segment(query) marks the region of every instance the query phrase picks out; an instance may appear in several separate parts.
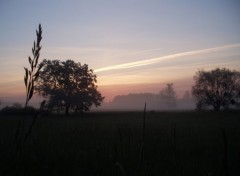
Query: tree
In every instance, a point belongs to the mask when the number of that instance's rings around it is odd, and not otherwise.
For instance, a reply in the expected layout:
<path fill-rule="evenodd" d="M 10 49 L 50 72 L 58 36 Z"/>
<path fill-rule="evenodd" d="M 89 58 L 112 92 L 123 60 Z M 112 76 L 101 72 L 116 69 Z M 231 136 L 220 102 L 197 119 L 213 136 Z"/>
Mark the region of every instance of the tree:
<path fill-rule="evenodd" d="M 39 74 L 39 78 L 37 79 L 36 90 L 37 93 L 48 99 L 47 105 L 50 109 L 55 108 L 61 110 L 65 109 L 65 114 L 68 115 L 70 110 L 81 111 L 79 112 L 89 111 L 89 109 L 94 103 L 95 107 L 100 106 L 104 98 L 98 90 L 97 92 L 97 87 L 95 84 L 97 81 L 96 76 L 91 69 L 88 68 L 88 65 L 74 62 L 73 60 L 62 61 L 56 60 L 47 60 L 45 59 L 42 61 L 43 69 Z"/>
<path fill-rule="evenodd" d="M 177 99 L 176 93 L 173 87 L 173 83 L 168 83 L 170 84 L 167 84 L 165 88 L 160 91 L 159 95 L 160 99 L 168 108 L 172 109 L 172 108 L 176 107 L 176 103 Z"/>
<path fill-rule="evenodd" d="M 236 105 L 239 103 L 240 87 L 240 73 L 236 71 L 232 71 L 228 69 L 224 68 L 220 69 L 221 68 L 216 68 L 216 69 L 209 71 L 198 71 L 194 77 L 195 83 L 195 84 L 192 88 L 192 95 L 196 98 L 196 102 L 197 108 L 201 109 L 203 106 L 212 107 L 216 111 L 218 111 L 222 108 L 220 107 L 227 108 L 231 105 Z"/>

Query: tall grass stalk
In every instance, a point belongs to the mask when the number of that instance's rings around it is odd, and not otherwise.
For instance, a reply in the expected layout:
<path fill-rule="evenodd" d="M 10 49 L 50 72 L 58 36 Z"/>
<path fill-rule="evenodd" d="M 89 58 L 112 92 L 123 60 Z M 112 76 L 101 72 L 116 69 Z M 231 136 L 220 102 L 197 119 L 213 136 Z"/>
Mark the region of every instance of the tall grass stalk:
<path fill-rule="evenodd" d="M 143 116 L 143 120 L 142 135 L 142 139 L 140 149 L 140 163 L 143 164 L 144 162 L 144 149 L 145 139 L 145 135 L 146 121 L 146 103 L 145 101 Z"/>
<path fill-rule="evenodd" d="M 229 176 L 228 161 L 228 141 L 225 129 L 223 129 L 223 137 L 224 151 L 223 163 L 225 176 Z"/>
<path fill-rule="evenodd" d="M 173 168 L 174 175 L 177 175 L 176 168 L 176 164 L 177 166 L 176 161 L 176 148 L 177 150 L 176 145 L 176 123 L 173 123 L 173 125 L 171 127 L 172 141 L 173 145 L 172 143 L 173 147 L 173 156 L 172 160 Z"/>
<path fill-rule="evenodd" d="M 26 123 L 27 109 L 29 102 L 31 99 L 33 95 L 34 91 L 34 84 L 39 75 L 40 71 L 43 66 L 43 64 L 38 64 L 40 53 L 41 48 L 40 43 L 42 39 L 42 28 L 40 23 L 36 32 L 37 37 L 37 41 L 34 41 L 33 47 L 32 50 L 33 57 L 32 59 L 29 55 L 28 60 L 30 65 L 30 69 L 24 67 L 25 72 L 24 81 L 25 86 L 26 90 L 26 97 L 24 109 L 24 114 L 23 119 L 19 121 L 15 137 L 16 143 L 16 172 L 18 175 L 19 167 L 19 161 L 21 154 L 24 140 L 26 140 L 30 134 L 37 117 L 43 109 L 43 107 L 45 103 L 45 100 L 41 103 L 39 111 L 34 115 L 32 120 L 29 126 L 27 127 L 26 128 Z"/>
<path fill-rule="evenodd" d="M 121 172 L 120 173 L 121 176 L 125 176 L 126 175 L 125 170 L 121 163 L 117 162 L 116 161 L 115 166 L 117 170 L 117 173 Z"/>

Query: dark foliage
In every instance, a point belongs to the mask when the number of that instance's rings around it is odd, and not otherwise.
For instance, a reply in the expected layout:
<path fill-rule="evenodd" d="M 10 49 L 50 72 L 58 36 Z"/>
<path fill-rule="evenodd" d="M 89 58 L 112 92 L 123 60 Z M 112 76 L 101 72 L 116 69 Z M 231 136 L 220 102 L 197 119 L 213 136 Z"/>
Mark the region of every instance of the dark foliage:
<path fill-rule="evenodd" d="M 36 92 L 49 100 L 47 104 L 48 108 L 52 109 L 61 110 L 65 110 L 65 113 L 68 114 L 70 110 L 78 111 L 82 112 L 89 111 L 89 108 L 93 105 L 100 106 L 103 98 L 98 90 L 97 92 L 97 87 L 95 83 L 97 82 L 96 76 L 91 69 L 88 68 L 88 65 L 74 62 L 73 60 L 62 61 L 56 60 L 46 60 L 46 59 L 42 61 L 43 69 L 40 73 L 36 85 Z"/>
<path fill-rule="evenodd" d="M 237 105 L 239 104 L 240 92 L 240 73 L 236 71 L 232 71 L 228 69 L 224 68 L 220 69 L 221 68 L 217 68 L 217 69 L 209 71 L 198 71 L 195 76 L 194 78 L 195 82 L 195 84 L 192 89 L 192 93 L 195 98 L 196 98 L 197 102 L 197 108 L 201 110 L 204 106 L 207 107 L 213 107 L 214 111 L 218 111 L 222 108 L 229 108 L 230 105 Z"/>

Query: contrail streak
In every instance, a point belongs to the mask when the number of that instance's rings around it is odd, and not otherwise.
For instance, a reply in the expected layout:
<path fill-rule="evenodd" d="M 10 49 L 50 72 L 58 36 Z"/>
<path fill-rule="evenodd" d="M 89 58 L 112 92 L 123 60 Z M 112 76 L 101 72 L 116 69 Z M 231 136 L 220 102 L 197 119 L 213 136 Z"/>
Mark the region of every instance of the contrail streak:
<path fill-rule="evenodd" d="M 101 72 L 113 70 L 127 69 L 130 68 L 143 66 L 150 65 L 157 63 L 163 60 L 176 58 L 184 56 L 188 56 L 200 54 L 215 52 L 217 51 L 226 49 L 231 48 L 239 47 L 240 46 L 239 42 L 238 44 L 227 45 L 216 47 L 206 49 L 190 51 L 164 56 L 159 57 L 145 60 L 138 61 L 126 63 L 124 64 L 115 65 L 107 67 L 100 68 L 95 70 L 94 72 Z"/>

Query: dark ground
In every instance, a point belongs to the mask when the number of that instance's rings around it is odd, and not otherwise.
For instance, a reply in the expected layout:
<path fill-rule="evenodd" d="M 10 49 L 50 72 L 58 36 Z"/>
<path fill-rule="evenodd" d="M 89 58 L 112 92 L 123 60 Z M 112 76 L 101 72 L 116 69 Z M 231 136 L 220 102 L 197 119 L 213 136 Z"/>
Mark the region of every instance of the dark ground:
<path fill-rule="evenodd" d="M 46 115 L 38 118 L 30 137 L 24 142 L 21 155 L 18 159 L 18 175 L 79 175 L 83 176 L 114 175 L 121 175 L 138 176 L 145 175 L 168 176 L 176 175 L 183 176 L 240 176 L 240 112 L 234 111 L 231 112 L 146 112 L 146 126 L 143 140 L 143 112 L 112 112 L 88 113 L 82 116 L 74 115 L 68 117 L 57 115 Z M 0 120 L 0 175 L 16 175 L 16 146 L 15 137 L 18 121 L 23 117 L 14 115 L 11 116 L 1 115 Z"/>

